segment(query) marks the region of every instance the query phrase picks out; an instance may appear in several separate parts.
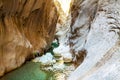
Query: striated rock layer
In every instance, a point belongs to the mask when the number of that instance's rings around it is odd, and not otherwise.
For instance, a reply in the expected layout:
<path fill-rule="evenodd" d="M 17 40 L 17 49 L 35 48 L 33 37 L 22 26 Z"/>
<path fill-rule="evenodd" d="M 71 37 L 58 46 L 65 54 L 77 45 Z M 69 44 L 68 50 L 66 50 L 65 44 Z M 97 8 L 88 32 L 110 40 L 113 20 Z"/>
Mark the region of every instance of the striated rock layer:
<path fill-rule="evenodd" d="M 43 53 L 45 48 L 47 49 L 51 43 L 54 37 L 55 29 L 56 29 L 56 37 L 58 38 L 59 42 L 59 47 L 55 49 L 54 50 L 55 53 L 60 54 L 66 59 L 66 56 L 73 60 L 77 67 L 75 71 L 68 77 L 68 80 L 119 80 L 120 78 L 120 43 L 120 1 L 118 0 L 71 0 L 72 4 L 69 0 L 69 5 L 66 6 L 72 9 L 70 11 L 67 9 L 62 5 L 60 4 L 64 2 L 65 1 L 58 2 L 61 0 L 5 0 L 0 0 L 0 76 L 1 76 L 6 72 L 10 71 L 18 67 L 25 62 L 26 59 L 30 57 L 33 53 L 38 52 Z M 66 10 L 69 13 L 65 13 Z M 59 15 L 59 20 L 58 17 L 58 13 Z M 71 7 L 70 4 L 73 6 Z"/>
<path fill-rule="evenodd" d="M 76 61 L 79 66 L 76 69 L 69 77 L 68 80 L 111 80 L 119 80 L 120 78 L 120 35 L 120 1 L 118 0 L 76 0 L 76 2 L 77 4 L 73 6 L 72 11 L 73 9 L 72 18 L 71 29 L 69 37 L 70 48 L 73 54 L 74 54 L 74 59 L 72 60 Z M 77 61 L 78 60 L 79 61 L 80 59 L 79 65 Z"/>
<path fill-rule="evenodd" d="M 38 52 L 43 53 L 44 49 L 49 47 L 47 47 L 47 45 L 49 46 L 53 40 L 56 27 L 56 24 L 58 16 L 56 8 L 53 0 L 0 0 L 0 76 L 1 76 L 5 73 L 10 71 L 20 66 L 24 63 L 26 59 L 30 57 L 33 54 L 31 53 Z"/>
<path fill-rule="evenodd" d="M 71 9 L 71 15 L 69 19 L 70 20 L 66 20 L 65 25 L 63 23 L 59 25 L 57 25 L 57 31 L 56 35 L 57 35 L 59 40 L 60 46 L 53 51 L 56 53 L 63 54 L 72 53 L 73 59 L 74 62 L 77 68 L 76 69 L 68 78 L 67 80 L 113 80 L 119 80 L 120 78 L 120 53 L 120 1 L 118 0 L 74 0 L 74 2 Z"/>

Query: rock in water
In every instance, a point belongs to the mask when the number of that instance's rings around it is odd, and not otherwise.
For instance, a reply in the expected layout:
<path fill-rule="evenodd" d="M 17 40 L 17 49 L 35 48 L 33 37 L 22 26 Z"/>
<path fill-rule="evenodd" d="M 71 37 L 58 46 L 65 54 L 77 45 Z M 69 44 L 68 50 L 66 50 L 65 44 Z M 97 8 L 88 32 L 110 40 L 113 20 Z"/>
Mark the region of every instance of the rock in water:
<path fill-rule="evenodd" d="M 71 62 L 72 60 L 72 55 L 69 51 L 69 46 L 63 46 L 61 43 L 60 46 L 56 48 L 53 49 L 54 55 L 57 56 L 63 57 L 64 62 Z"/>
<path fill-rule="evenodd" d="M 50 65 L 56 62 L 56 61 L 51 53 L 46 53 L 46 54 L 40 57 L 37 57 L 31 61 L 35 62 L 40 62 L 44 65 Z"/>

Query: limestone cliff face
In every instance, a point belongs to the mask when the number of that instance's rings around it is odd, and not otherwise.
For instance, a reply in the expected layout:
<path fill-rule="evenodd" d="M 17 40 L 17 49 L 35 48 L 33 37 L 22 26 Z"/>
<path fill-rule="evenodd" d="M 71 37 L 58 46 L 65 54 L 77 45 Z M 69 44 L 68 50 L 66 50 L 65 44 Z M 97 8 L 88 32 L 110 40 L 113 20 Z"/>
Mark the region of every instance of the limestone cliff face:
<path fill-rule="evenodd" d="M 10 71 L 20 66 L 24 63 L 27 58 L 34 52 L 38 52 L 42 53 L 42 51 L 50 45 L 52 40 L 53 40 L 56 27 L 56 24 L 58 16 L 53 0 L 0 0 L 0 76 L 1 76 L 6 72 Z"/>
<path fill-rule="evenodd" d="M 78 64 L 80 64 L 74 72 L 69 76 L 68 80 L 111 80 L 119 80 L 120 78 L 120 57 L 119 59 L 120 55 L 120 1 L 118 0 L 76 0 L 75 4 L 72 9 L 72 20 L 71 29 L 69 33 L 70 37 L 69 38 L 70 48 L 72 52 L 74 55 L 74 60 L 76 61 L 80 59 L 81 62 Z M 82 61 L 81 59 L 82 56 Z"/>
<path fill-rule="evenodd" d="M 93 1 L 87 0 L 75 0 L 73 5 L 71 9 L 72 12 L 71 13 L 72 18 L 71 23 L 69 40 L 70 47 L 72 54 L 73 52 L 74 59 L 73 59 L 77 66 L 78 65 L 83 61 L 83 60 L 87 53 L 87 51 L 84 46 L 85 46 L 85 45 L 87 41 L 87 37 L 89 33 L 91 28 L 91 24 L 95 17 L 98 6 L 98 0 L 91 0 Z M 78 61 L 80 62 L 77 62 Z"/>
<path fill-rule="evenodd" d="M 60 46 L 55 50 L 53 51 L 56 53 L 62 53 L 66 54 L 68 53 L 72 53 L 73 61 L 76 63 L 77 67 L 75 71 L 69 76 L 67 80 L 112 80 L 119 80 L 120 78 L 120 33 L 120 1 L 118 0 L 74 0 L 71 10 L 71 15 L 70 17 L 71 21 L 67 21 L 67 19 L 65 24 L 69 24 L 70 25 L 65 25 L 63 24 L 59 26 L 57 26 L 58 28 L 58 32 L 55 34 L 59 36 Z"/>

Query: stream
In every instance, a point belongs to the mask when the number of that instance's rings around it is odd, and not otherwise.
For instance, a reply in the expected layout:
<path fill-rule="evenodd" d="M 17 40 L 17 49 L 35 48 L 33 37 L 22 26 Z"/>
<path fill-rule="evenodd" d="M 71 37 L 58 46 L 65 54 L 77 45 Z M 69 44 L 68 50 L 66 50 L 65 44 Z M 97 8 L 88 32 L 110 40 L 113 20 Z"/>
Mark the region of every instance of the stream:
<path fill-rule="evenodd" d="M 51 71 L 44 71 L 40 68 L 41 64 L 39 63 L 30 62 L 26 62 L 22 67 L 18 68 L 15 70 L 10 72 L 3 76 L 0 80 L 53 80 L 52 77 L 54 73 Z"/>
<path fill-rule="evenodd" d="M 43 65 L 39 62 L 34 62 L 30 61 L 28 62 L 27 62 L 22 66 L 18 68 L 17 69 L 10 72 L 6 74 L 1 78 L 0 79 L 1 80 L 66 80 L 66 79 L 68 76 L 74 69 L 73 65 L 70 63 L 71 64 L 59 64 L 58 62 L 56 66 L 56 62 L 54 65 Z M 55 64 L 56 68 L 53 67 Z M 63 66 L 64 65 L 64 68 L 62 68 Z"/>

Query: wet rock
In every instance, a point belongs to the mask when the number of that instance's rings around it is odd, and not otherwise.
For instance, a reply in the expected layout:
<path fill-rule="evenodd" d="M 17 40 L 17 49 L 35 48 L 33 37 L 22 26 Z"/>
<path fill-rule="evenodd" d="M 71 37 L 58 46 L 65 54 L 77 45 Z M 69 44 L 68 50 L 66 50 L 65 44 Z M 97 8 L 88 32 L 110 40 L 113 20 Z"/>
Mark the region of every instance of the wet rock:
<path fill-rule="evenodd" d="M 42 57 L 37 57 L 31 61 L 35 62 L 39 62 L 43 65 L 51 65 L 56 62 L 56 61 L 51 53 L 45 53 L 47 54 L 40 56 Z"/>
<path fill-rule="evenodd" d="M 55 56 L 63 57 L 64 62 L 71 62 L 72 60 L 72 55 L 69 51 L 69 46 L 64 46 L 60 44 L 60 46 L 56 48 L 53 49 L 54 55 Z"/>
<path fill-rule="evenodd" d="M 66 80 L 66 75 L 63 73 L 56 73 L 54 76 L 56 80 Z"/>

